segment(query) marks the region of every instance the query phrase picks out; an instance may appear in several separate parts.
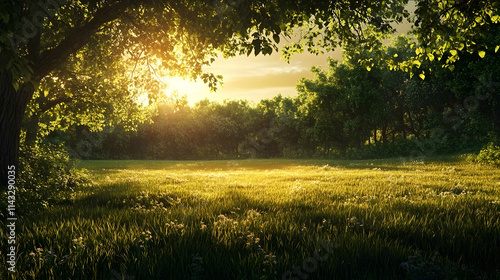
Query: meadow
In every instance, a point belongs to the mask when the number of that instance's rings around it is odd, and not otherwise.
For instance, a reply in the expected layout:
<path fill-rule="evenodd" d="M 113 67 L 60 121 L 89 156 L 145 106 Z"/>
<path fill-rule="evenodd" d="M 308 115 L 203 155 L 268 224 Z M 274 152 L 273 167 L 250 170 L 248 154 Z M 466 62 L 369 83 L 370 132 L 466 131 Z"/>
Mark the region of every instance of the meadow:
<path fill-rule="evenodd" d="M 355 161 L 339 160 L 249 160 L 227 161 L 82 161 L 77 164 L 87 169 L 94 185 L 78 190 L 70 201 L 18 221 L 19 253 L 17 279 L 500 279 L 500 169 L 470 163 L 458 157 L 427 158 L 424 162 L 403 162 L 397 159 Z"/>

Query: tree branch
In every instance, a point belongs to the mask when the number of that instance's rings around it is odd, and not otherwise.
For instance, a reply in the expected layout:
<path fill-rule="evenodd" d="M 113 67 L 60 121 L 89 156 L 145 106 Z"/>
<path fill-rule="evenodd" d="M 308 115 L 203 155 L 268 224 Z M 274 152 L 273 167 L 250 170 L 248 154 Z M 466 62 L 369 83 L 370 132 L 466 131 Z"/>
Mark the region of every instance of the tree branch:
<path fill-rule="evenodd" d="M 115 4 L 101 8 L 95 12 L 94 17 L 84 25 L 74 29 L 67 37 L 60 42 L 58 46 L 43 52 L 35 63 L 34 72 L 35 79 L 41 79 L 58 66 L 68 57 L 82 48 L 99 29 L 103 25 L 116 19 L 120 16 L 130 3 L 129 1 L 124 0 Z"/>

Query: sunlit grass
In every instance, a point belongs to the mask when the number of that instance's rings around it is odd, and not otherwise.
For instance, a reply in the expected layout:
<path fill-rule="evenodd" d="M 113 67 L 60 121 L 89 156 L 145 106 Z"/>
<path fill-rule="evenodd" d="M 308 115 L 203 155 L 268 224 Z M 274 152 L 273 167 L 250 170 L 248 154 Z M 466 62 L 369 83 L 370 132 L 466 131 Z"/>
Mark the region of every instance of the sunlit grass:
<path fill-rule="evenodd" d="M 313 279 L 439 279 L 446 277 L 498 279 L 500 258 L 500 173 L 498 169 L 471 164 L 457 159 L 450 159 L 420 163 L 392 160 L 361 161 L 287 160 L 205 161 L 86 161 L 79 164 L 90 170 L 95 186 L 79 191 L 71 203 L 58 206 L 35 217 L 23 217 L 18 230 L 21 256 L 18 262 L 19 274 L 26 278 L 51 279 L 134 279 L 300 279 L 306 275 Z"/>

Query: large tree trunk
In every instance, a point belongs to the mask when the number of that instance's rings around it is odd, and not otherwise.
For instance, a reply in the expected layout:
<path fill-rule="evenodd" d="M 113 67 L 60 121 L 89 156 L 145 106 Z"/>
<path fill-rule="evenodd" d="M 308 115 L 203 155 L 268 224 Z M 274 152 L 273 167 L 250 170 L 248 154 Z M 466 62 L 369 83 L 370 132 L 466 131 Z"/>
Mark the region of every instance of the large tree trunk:
<path fill-rule="evenodd" d="M 29 100 L 32 98 L 34 91 L 33 85 L 30 83 L 23 84 L 16 92 L 12 84 L 12 77 L 11 73 L 6 71 L 7 72 L 0 72 L 0 166 L 1 170 L 0 177 L 0 185 L 3 190 L 7 183 L 7 171 L 9 166 L 15 166 L 16 176 L 18 176 L 19 148 L 21 125 L 22 119 Z"/>

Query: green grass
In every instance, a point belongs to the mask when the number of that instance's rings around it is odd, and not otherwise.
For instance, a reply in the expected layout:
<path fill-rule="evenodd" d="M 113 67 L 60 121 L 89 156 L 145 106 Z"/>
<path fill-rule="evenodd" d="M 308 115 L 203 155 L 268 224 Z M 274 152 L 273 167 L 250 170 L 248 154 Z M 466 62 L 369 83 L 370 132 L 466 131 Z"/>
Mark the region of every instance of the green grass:
<path fill-rule="evenodd" d="M 305 160 L 185 161 L 84 161 L 78 164 L 89 170 L 95 186 L 78 191 L 72 200 L 31 217 L 23 217 L 18 220 L 18 279 L 233 279 L 306 279 L 371 279 L 500 279 L 500 169 L 471 164 L 457 157 L 432 159 L 423 163 L 403 163 L 397 160 L 345 161 Z M 293 275 L 285 275 L 295 267 Z"/>

